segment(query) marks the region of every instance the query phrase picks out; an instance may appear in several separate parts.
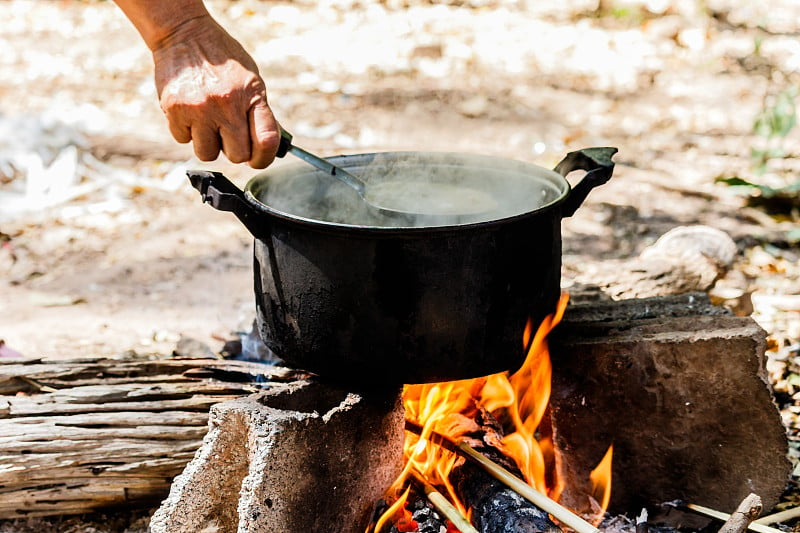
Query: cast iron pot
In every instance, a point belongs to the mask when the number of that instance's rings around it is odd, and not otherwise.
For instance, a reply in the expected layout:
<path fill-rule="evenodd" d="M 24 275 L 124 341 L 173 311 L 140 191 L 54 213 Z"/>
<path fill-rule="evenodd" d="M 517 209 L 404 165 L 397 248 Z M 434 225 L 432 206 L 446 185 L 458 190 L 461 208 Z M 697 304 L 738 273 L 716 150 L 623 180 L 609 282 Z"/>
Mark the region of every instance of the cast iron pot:
<path fill-rule="evenodd" d="M 341 156 L 329 160 L 358 175 L 378 176 L 399 170 L 401 175 L 459 174 L 472 180 L 471 186 L 486 182 L 502 202 L 533 194 L 529 208 L 520 213 L 487 219 L 423 220 L 420 226 L 404 220 L 384 220 L 364 206 L 352 191 L 334 191 L 345 186 L 303 164 L 285 165 L 255 176 L 242 191 L 219 172 L 189 171 L 189 178 L 204 200 L 217 209 L 233 212 L 254 236 L 254 273 L 257 320 L 262 339 L 289 366 L 318 374 L 321 378 L 364 387 L 456 380 L 515 370 L 524 362 L 523 330 L 530 319 L 536 326 L 554 309 L 560 294 L 561 246 L 561 219 L 572 215 L 593 188 L 608 181 L 612 173 L 614 148 L 590 148 L 569 153 L 552 171 L 529 163 L 475 155 L 431 153 L 390 153 Z M 588 171 L 573 189 L 564 177 L 576 168 Z"/>

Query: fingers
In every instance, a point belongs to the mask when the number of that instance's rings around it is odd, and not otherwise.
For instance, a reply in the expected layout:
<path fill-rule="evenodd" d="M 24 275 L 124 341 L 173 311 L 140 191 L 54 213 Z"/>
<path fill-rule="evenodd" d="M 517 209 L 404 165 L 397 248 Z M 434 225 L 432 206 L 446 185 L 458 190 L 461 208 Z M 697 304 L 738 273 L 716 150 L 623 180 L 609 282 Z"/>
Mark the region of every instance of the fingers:
<path fill-rule="evenodd" d="M 279 135 L 276 121 L 268 107 L 258 108 L 254 106 L 248 114 L 249 130 L 244 128 L 222 127 L 217 131 L 203 124 L 196 124 L 190 128 L 176 125 L 170 121 L 170 130 L 174 138 L 179 142 L 183 143 L 192 142 L 195 154 L 201 161 L 215 161 L 221 150 L 232 163 L 240 163 L 247 162 L 253 168 L 261 169 L 267 167 L 274 159 L 279 145 Z"/>
<path fill-rule="evenodd" d="M 186 126 L 175 117 L 168 117 L 169 129 L 175 140 L 181 143 L 193 142 L 194 153 L 201 161 L 214 161 L 222 150 L 232 163 L 242 163 L 250 160 L 251 148 L 250 135 L 245 118 L 239 123 L 241 127 L 222 126 L 217 130 L 215 125 L 197 122 L 190 127 Z"/>
<path fill-rule="evenodd" d="M 251 159 L 251 148 L 250 135 L 244 118 L 240 121 L 220 128 L 219 133 L 222 144 L 222 150 L 232 163 L 242 163 Z"/>
<path fill-rule="evenodd" d="M 196 156 L 204 161 L 216 159 L 222 150 L 232 163 L 248 162 L 253 168 L 264 168 L 273 161 L 279 144 L 278 127 L 267 103 L 265 85 L 254 60 L 235 39 L 217 24 L 201 24 L 199 32 L 189 32 L 172 39 L 153 50 L 154 73 L 162 109 L 167 117 L 171 134 L 180 143 L 192 142 Z"/>
<path fill-rule="evenodd" d="M 191 130 L 188 126 L 181 124 L 174 120 L 168 118 L 168 124 L 170 132 L 176 141 L 183 144 L 191 142 L 192 136 Z"/>
<path fill-rule="evenodd" d="M 192 127 L 191 132 L 191 141 L 192 139 L 195 155 L 202 161 L 212 161 L 217 158 L 221 148 L 221 140 L 218 132 L 211 129 L 203 125 L 197 125 Z"/>
<path fill-rule="evenodd" d="M 262 101 L 253 105 L 248 112 L 248 120 L 250 128 L 249 134 L 250 138 L 250 157 L 248 163 L 251 167 L 261 169 L 266 167 L 274 160 L 278 147 L 280 139 L 277 123 L 271 111 L 266 102 Z"/>
<path fill-rule="evenodd" d="M 273 161 L 278 148 L 280 137 L 277 124 L 267 103 L 263 82 L 247 84 L 245 88 L 218 87 L 205 88 L 185 83 L 181 76 L 167 83 L 161 93 L 161 106 L 166 116 L 171 134 L 178 142 L 185 143 L 192 142 L 195 154 L 201 161 L 214 161 L 222 151 L 233 164 L 247 162 L 254 168 L 265 168 Z"/>

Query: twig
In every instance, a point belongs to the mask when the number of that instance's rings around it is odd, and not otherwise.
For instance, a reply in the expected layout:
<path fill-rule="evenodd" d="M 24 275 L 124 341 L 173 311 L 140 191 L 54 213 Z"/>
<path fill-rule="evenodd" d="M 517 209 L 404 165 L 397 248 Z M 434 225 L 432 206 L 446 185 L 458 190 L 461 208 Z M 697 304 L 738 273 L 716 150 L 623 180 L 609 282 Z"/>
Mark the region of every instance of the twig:
<path fill-rule="evenodd" d="M 428 500 L 462 533 L 480 533 L 472 525 L 467 518 L 463 516 L 459 510 L 454 506 L 439 492 L 422 477 L 416 470 L 412 470 L 412 473 L 416 479 L 422 486 Z"/>
<path fill-rule="evenodd" d="M 714 510 L 709 508 L 694 504 L 685 504 L 686 508 L 703 515 L 723 521 L 727 521 L 730 517 L 730 514 Z M 778 529 L 770 527 L 766 525 L 755 523 L 750 523 L 747 527 L 748 530 L 760 533 L 783 533 Z"/>
<path fill-rule="evenodd" d="M 800 507 L 793 508 L 776 513 L 759 518 L 752 523 L 759 524 L 767 525 L 784 522 L 795 518 L 800 517 Z"/>
<path fill-rule="evenodd" d="M 460 454 L 472 460 L 478 464 L 491 475 L 566 526 L 572 529 L 577 533 L 600 533 L 599 529 L 572 512 L 555 502 L 523 481 L 501 466 L 482 455 L 465 442 L 455 443 L 443 435 L 432 431 L 430 441 L 445 448 Z M 419 435 L 423 428 L 414 422 L 406 421 L 406 429 Z"/>
<path fill-rule="evenodd" d="M 720 529 L 718 533 L 744 533 L 752 521 L 756 519 L 760 514 L 763 507 L 760 497 L 758 495 L 751 493 L 742 501 L 736 510 L 723 525 Z"/>
<path fill-rule="evenodd" d="M 648 516 L 647 508 L 643 508 L 639 516 L 637 516 L 635 526 L 635 533 L 649 533 Z"/>
<path fill-rule="evenodd" d="M 20 376 L 21 380 L 37 388 L 39 391 L 48 393 L 57 392 L 58 389 L 42 384 L 35 380 L 31 378 L 24 376 Z"/>

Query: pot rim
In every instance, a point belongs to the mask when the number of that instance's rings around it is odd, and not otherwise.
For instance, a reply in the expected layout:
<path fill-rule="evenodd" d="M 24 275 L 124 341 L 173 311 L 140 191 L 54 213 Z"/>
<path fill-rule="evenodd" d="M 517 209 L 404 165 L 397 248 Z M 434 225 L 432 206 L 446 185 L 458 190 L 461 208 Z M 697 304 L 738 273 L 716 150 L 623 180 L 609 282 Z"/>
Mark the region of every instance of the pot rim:
<path fill-rule="evenodd" d="M 271 206 L 259 200 L 253 192 L 261 183 L 287 175 L 314 172 L 306 163 L 294 162 L 271 168 L 252 177 L 245 185 L 244 196 L 249 205 L 259 212 L 276 217 L 284 221 L 315 229 L 342 230 L 391 235 L 438 231 L 447 232 L 466 230 L 478 227 L 483 228 L 506 224 L 513 221 L 527 218 L 556 208 L 568 198 L 572 189 L 570 183 L 558 172 L 529 162 L 493 156 L 452 152 L 408 151 L 388 151 L 334 156 L 327 158 L 331 163 L 349 170 L 367 164 L 376 157 L 387 158 L 402 161 L 411 158 L 423 159 L 431 164 L 463 164 L 469 166 L 484 166 L 490 169 L 499 169 L 534 176 L 558 188 L 559 193 L 556 198 L 531 210 L 501 218 L 472 222 L 449 224 L 386 226 L 350 224 L 310 218 L 286 212 Z"/>

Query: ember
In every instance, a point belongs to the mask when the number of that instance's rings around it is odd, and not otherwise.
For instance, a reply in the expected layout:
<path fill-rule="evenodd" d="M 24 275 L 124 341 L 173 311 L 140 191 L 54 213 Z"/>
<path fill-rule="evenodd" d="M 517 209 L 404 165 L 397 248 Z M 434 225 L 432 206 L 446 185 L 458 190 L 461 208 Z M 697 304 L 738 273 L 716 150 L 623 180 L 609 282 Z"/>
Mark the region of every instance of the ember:
<path fill-rule="evenodd" d="M 409 527 L 407 502 L 414 477 L 439 488 L 466 523 L 473 510 L 460 496 L 451 479 L 452 470 L 464 463 L 463 455 L 456 452 L 467 450 L 467 455 L 476 454 L 466 442 L 475 440 L 479 445 L 493 448 L 512 461 L 527 484 L 540 494 L 536 501 L 549 499 L 557 501 L 563 487 L 557 471 L 558 459 L 555 454 L 547 416 L 552 368 L 546 340 L 547 336 L 560 321 L 567 306 L 568 296 L 563 294 L 554 313 L 547 316 L 534 334 L 534 325 L 529 321 L 521 339 L 528 356 L 522 366 L 515 374 L 502 373 L 480 378 L 452 382 L 411 385 L 404 387 L 403 398 L 408 426 L 417 430 L 407 432 L 404 446 L 405 468 L 388 492 L 394 503 L 368 531 L 381 532 L 387 522 L 395 521 L 395 531 L 420 531 Z M 599 510 L 595 522 L 599 523 L 610 500 L 612 448 L 591 475 Z M 512 476 L 496 465 L 499 472 L 492 472 L 495 477 Z"/>

